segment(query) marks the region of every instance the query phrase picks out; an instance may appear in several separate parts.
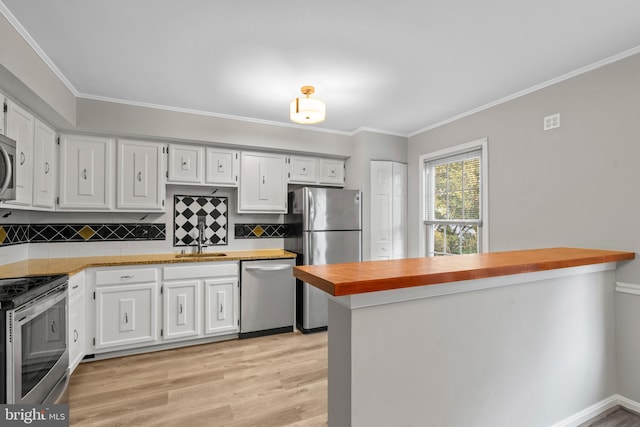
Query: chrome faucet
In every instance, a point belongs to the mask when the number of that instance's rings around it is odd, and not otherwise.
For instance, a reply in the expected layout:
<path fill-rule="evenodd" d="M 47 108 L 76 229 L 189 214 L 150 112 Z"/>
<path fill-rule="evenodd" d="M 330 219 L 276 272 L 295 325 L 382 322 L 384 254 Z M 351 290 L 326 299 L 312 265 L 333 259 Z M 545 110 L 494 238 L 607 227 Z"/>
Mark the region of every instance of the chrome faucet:
<path fill-rule="evenodd" d="M 198 215 L 198 222 L 197 226 L 198 230 L 197 245 L 197 252 L 198 254 L 202 254 L 203 250 L 203 246 L 205 246 L 205 227 L 206 217 L 202 215 Z"/>

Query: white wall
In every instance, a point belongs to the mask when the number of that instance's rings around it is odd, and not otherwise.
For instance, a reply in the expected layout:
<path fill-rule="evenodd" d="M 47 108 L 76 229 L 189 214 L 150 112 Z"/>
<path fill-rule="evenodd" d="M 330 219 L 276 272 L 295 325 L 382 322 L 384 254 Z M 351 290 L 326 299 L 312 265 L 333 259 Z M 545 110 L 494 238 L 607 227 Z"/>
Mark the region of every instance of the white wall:
<path fill-rule="evenodd" d="M 370 210 L 370 160 L 387 160 L 405 163 L 407 158 L 407 138 L 365 131 L 353 135 L 351 143 L 352 148 L 351 157 L 347 162 L 346 188 L 362 190 L 363 194 L 363 259 L 368 261 L 370 253 L 370 229 L 371 225 Z"/>
<path fill-rule="evenodd" d="M 490 251 L 559 246 L 589 247 L 640 252 L 640 228 L 634 226 L 640 207 L 638 193 L 638 161 L 640 154 L 640 54 L 638 54 L 489 109 L 409 138 L 409 194 L 416 194 L 420 177 L 419 155 L 485 137 L 488 141 Z M 632 295 L 620 294 L 617 305 L 619 318 L 628 320 L 618 322 L 618 336 L 637 338 L 638 318 L 634 313 L 640 312 L 640 299 Z M 619 378 L 638 378 L 640 349 L 618 340 L 620 359 L 633 362 L 619 364 Z M 416 198 L 409 198 L 409 253 L 417 256 L 418 239 L 422 234 Z M 640 258 L 619 265 L 616 280 L 640 285 Z M 640 381 L 620 381 L 619 394 L 640 402 Z M 543 117 L 555 113 L 561 113 L 561 128 L 543 132 Z"/>

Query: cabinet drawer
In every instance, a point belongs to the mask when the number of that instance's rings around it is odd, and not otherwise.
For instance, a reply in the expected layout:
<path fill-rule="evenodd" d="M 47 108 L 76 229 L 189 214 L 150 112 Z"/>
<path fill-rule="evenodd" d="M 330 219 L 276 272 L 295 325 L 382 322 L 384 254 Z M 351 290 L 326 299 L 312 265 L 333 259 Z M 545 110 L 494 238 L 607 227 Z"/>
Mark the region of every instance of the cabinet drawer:
<path fill-rule="evenodd" d="M 96 285 L 106 285 L 119 284 L 134 283 L 157 282 L 157 269 L 153 268 L 146 268 L 144 269 L 128 269 L 106 270 L 100 270 L 96 271 L 96 277 L 95 281 Z"/>
<path fill-rule="evenodd" d="M 208 278 L 226 276 L 238 276 L 238 262 L 216 262 L 211 264 L 199 263 L 192 263 L 184 265 L 166 267 L 162 268 L 163 272 L 163 280 L 193 279 L 198 278 Z"/>

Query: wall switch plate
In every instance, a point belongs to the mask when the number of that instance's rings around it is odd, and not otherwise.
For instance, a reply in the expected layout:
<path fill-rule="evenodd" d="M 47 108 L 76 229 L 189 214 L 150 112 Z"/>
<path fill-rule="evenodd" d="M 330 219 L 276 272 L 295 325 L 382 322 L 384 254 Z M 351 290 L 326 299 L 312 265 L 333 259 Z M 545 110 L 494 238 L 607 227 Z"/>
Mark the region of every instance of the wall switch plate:
<path fill-rule="evenodd" d="M 555 114 L 544 117 L 543 124 L 543 130 L 548 130 L 561 127 L 560 126 L 560 113 Z"/>

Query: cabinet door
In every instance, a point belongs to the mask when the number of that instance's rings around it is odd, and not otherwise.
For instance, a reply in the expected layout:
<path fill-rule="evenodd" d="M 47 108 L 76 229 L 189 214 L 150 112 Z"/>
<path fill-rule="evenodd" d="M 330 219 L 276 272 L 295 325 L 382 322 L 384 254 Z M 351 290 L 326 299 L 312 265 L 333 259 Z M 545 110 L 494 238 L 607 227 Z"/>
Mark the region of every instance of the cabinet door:
<path fill-rule="evenodd" d="M 239 331 L 238 318 L 239 313 L 238 286 L 238 282 L 236 278 L 222 278 L 220 279 L 212 279 L 204 281 L 205 289 L 205 328 L 204 333 L 207 335 L 221 334 L 235 332 Z"/>
<path fill-rule="evenodd" d="M 239 162 L 239 153 L 236 151 L 206 147 L 206 178 L 205 180 L 207 184 L 214 184 L 224 186 L 238 186 Z"/>
<path fill-rule="evenodd" d="M 31 205 L 32 201 L 33 183 L 33 155 L 34 133 L 34 116 L 10 100 L 7 100 L 7 128 L 6 135 L 10 138 L 16 140 L 16 158 L 15 162 L 16 170 L 16 180 L 15 184 L 16 192 L 16 200 L 9 203 L 27 205 Z"/>
<path fill-rule="evenodd" d="M 164 208 L 165 187 L 163 167 L 163 148 L 162 144 L 136 141 L 118 140 L 117 147 L 117 163 L 118 167 L 117 182 L 117 199 L 116 208 L 121 209 L 143 210 L 147 211 L 160 210 Z"/>
<path fill-rule="evenodd" d="M 317 159 L 308 157 L 291 156 L 289 159 L 289 183 L 316 183 L 317 181 L 316 171 Z"/>
<path fill-rule="evenodd" d="M 157 341 L 157 283 L 141 283 L 137 284 L 96 287 L 96 313 L 95 323 L 96 329 L 95 346 L 96 350 L 127 346 L 137 346 L 142 343 L 151 344 Z"/>
<path fill-rule="evenodd" d="M 34 144 L 34 159 L 33 174 L 34 178 L 33 199 L 33 206 L 51 209 L 54 209 L 55 205 L 57 173 L 56 164 L 55 139 L 55 131 L 37 119 L 35 121 Z"/>
<path fill-rule="evenodd" d="M 83 291 L 75 295 L 70 299 L 69 310 L 69 327 L 68 331 L 69 353 L 69 366 L 72 373 L 84 356 L 84 336 L 85 332 L 84 327 L 84 308 L 85 304 Z"/>
<path fill-rule="evenodd" d="M 345 169 L 345 165 L 343 160 L 324 159 L 320 159 L 320 176 L 319 183 L 327 185 L 344 186 L 345 177 L 344 173 Z"/>
<path fill-rule="evenodd" d="M 74 135 L 62 135 L 60 142 L 60 172 L 59 205 L 60 209 L 95 210 L 111 210 L 113 206 L 113 160 L 115 148 L 115 143 L 113 139 Z"/>
<path fill-rule="evenodd" d="M 241 165 L 240 184 L 238 202 L 238 213 L 286 213 L 287 191 L 287 182 L 285 172 L 285 157 L 277 154 L 241 152 Z"/>
<path fill-rule="evenodd" d="M 168 182 L 181 183 L 200 184 L 204 183 L 204 164 L 203 160 L 204 152 L 204 147 L 172 144 L 169 147 L 169 159 Z"/>
<path fill-rule="evenodd" d="M 182 338 L 195 337 L 200 334 L 201 326 L 201 284 L 199 280 L 191 280 L 193 281 L 171 282 L 165 282 L 163 296 L 163 321 L 164 339 L 166 340 Z"/>
<path fill-rule="evenodd" d="M 392 163 L 388 161 L 371 161 L 371 187 L 370 191 L 371 215 L 371 227 L 370 260 L 387 260 L 393 258 L 392 237 L 392 203 L 393 195 L 392 191 L 393 187 L 392 182 Z"/>

